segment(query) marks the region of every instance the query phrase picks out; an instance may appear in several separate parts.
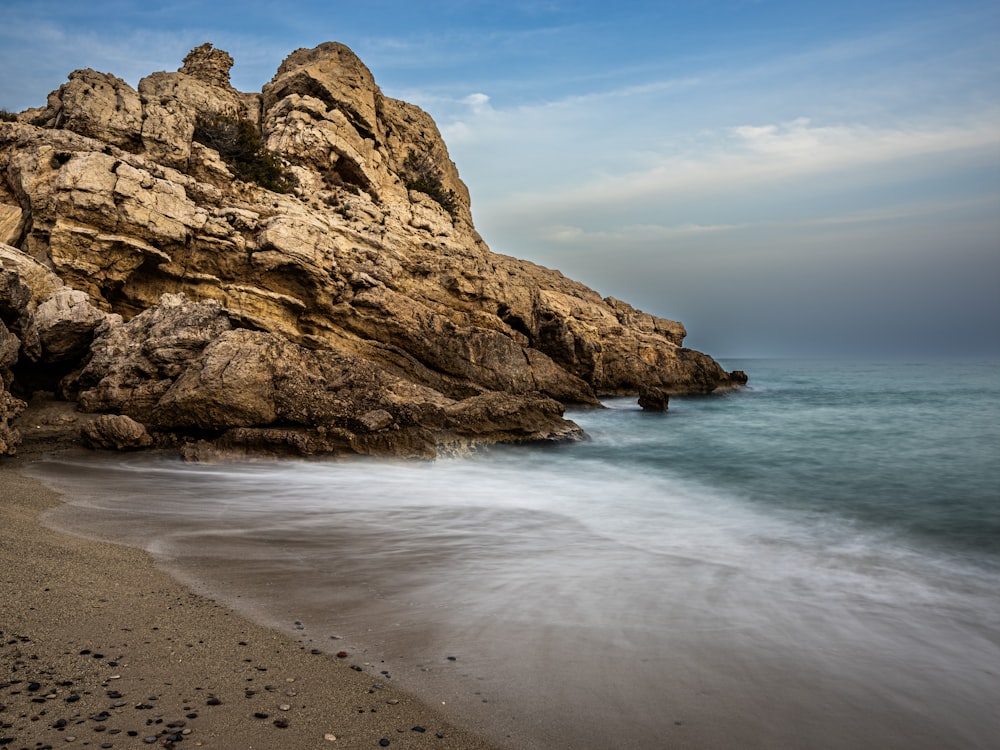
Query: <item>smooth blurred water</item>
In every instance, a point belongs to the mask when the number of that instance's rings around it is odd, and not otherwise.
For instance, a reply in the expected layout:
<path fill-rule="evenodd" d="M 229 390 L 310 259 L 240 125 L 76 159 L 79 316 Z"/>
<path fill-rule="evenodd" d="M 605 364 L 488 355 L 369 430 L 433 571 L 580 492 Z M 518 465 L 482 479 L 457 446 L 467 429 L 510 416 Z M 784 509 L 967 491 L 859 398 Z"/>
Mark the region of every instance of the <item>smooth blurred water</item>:
<path fill-rule="evenodd" d="M 382 669 L 428 700 L 441 702 L 509 747 L 526 748 L 994 748 L 1000 733 L 1000 386 L 998 363 L 872 363 L 751 361 L 724 363 L 749 372 L 752 387 L 716 397 L 674 399 L 666 414 L 647 414 L 624 398 L 571 414 L 591 435 L 585 442 L 549 447 L 500 448 L 432 462 L 350 461 L 192 465 L 150 456 L 50 460 L 31 472 L 67 492 L 71 503 L 52 517 L 62 527 L 145 546 L 186 582 L 319 647 L 365 652 L 377 680 Z"/>

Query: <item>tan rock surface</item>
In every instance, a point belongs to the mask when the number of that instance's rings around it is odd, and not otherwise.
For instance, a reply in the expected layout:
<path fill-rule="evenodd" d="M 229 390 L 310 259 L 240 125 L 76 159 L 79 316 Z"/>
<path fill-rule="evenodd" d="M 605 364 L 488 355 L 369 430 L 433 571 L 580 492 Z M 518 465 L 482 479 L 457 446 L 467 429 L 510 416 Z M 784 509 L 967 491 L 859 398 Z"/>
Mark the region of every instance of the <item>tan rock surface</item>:
<path fill-rule="evenodd" d="M 387 396 L 358 401 L 354 425 L 365 412 L 396 413 L 383 402 L 402 391 L 419 403 L 450 404 L 481 395 L 499 409 L 494 392 L 513 397 L 525 421 L 541 416 L 536 398 L 551 398 L 563 403 L 595 403 L 598 394 L 633 394 L 646 385 L 671 393 L 703 393 L 740 384 L 706 355 L 683 348 L 684 327 L 599 294 L 546 268 L 490 252 L 472 225 L 468 194 L 432 119 L 418 107 L 383 96 L 368 68 L 344 45 L 329 43 L 291 53 L 259 95 L 237 92 L 229 82 L 230 55 L 207 44 L 192 51 L 176 73 L 152 73 L 134 90 L 112 75 L 77 70 L 37 115 L 0 124 L 0 223 L 4 238 L 20 243 L 16 271 L 32 274 L 32 303 L 2 317 L 28 356 L 40 357 L 43 324 L 31 322 L 38 308 L 61 284 L 59 315 L 97 320 L 91 309 L 132 318 L 161 304 L 165 293 L 216 305 L 214 315 L 229 328 L 249 328 L 261 335 L 227 334 L 229 341 L 252 339 L 258 355 L 268 347 L 313 364 L 319 380 L 338 376 L 323 367 L 369 368 Z M 120 411 L 146 424 L 196 402 L 189 383 L 214 391 L 215 409 L 200 398 L 202 416 L 171 417 L 172 430 L 186 420 L 207 430 L 206 415 L 219 415 L 218 429 L 262 429 L 284 419 L 269 393 L 277 375 L 245 352 L 227 360 L 244 379 L 242 392 L 229 394 L 199 350 L 167 376 L 156 361 L 140 366 L 133 346 L 108 324 L 104 341 L 80 367 L 81 403 L 85 409 Z M 233 158 L 195 141 L 195 123 L 204 115 L 249 121 L 273 156 L 265 157 L 294 177 L 292 192 L 281 193 L 233 178 Z M 399 445 L 454 437 L 432 419 Z M 532 433 L 497 421 L 496 439 Z M 26 255 L 60 281 L 47 289 Z M 318 416 L 302 423 L 310 430 L 322 427 Z M 178 390 L 158 407 L 175 380 Z"/>
<path fill-rule="evenodd" d="M 153 444 L 153 440 L 143 425 L 124 415 L 103 414 L 83 425 L 81 432 L 85 444 L 92 448 L 99 449 L 110 449 L 119 451 L 132 450 L 148 447 Z"/>

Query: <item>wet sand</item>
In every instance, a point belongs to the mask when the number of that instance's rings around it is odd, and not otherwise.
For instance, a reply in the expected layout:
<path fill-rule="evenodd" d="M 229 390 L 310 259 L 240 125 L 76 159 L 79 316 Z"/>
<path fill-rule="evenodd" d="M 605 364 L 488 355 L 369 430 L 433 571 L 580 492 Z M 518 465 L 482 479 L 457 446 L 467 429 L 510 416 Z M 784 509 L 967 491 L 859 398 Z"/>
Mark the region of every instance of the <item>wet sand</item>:
<path fill-rule="evenodd" d="M 250 748 L 493 748 L 473 732 L 452 725 L 444 707 L 431 707 L 394 687 L 362 653 L 326 653 L 278 632 L 249 622 L 221 603 L 190 592 L 157 567 L 145 551 L 56 533 L 43 525 L 39 516 L 60 503 L 60 497 L 20 471 L 45 445 L 40 434 L 26 443 L 25 457 L 0 460 L 0 744 L 7 748 L 87 747 Z"/>

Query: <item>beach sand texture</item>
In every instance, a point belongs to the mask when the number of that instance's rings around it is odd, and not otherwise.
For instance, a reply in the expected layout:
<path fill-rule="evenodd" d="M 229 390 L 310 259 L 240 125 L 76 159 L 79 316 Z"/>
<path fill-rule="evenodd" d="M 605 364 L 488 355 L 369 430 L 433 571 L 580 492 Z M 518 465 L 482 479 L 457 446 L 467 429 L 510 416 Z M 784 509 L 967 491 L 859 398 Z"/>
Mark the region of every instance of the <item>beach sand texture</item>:
<path fill-rule="evenodd" d="M 0 730 L 0 742 L 6 748 L 80 747 L 103 748 L 167 747 L 244 748 L 489 748 L 489 743 L 448 723 L 444 707 L 432 708 L 394 688 L 362 654 L 321 654 L 289 637 L 248 622 L 215 601 L 194 595 L 155 567 L 150 556 L 141 550 L 60 534 L 45 527 L 39 516 L 59 503 L 59 496 L 18 472 L 27 459 L 21 458 L 0 463 Z"/>

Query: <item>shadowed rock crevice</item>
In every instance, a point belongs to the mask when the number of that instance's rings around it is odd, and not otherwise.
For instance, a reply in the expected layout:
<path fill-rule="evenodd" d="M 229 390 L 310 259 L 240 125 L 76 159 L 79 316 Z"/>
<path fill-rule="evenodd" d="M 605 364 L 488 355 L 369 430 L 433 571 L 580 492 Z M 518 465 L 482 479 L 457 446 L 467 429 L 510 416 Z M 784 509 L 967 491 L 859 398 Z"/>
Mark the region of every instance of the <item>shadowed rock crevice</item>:
<path fill-rule="evenodd" d="M 231 56 L 207 43 L 190 52 L 179 71 L 151 73 L 134 89 L 114 75 L 78 70 L 40 107 L 0 121 L 0 453 L 14 450 L 20 404 L 39 390 L 76 400 L 82 411 L 116 417 L 91 427 L 90 445 L 137 448 L 149 441 L 206 457 L 220 450 L 309 454 L 346 452 L 427 456 L 484 442 L 572 439 L 581 431 L 562 417 L 563 403 L 596 404 L 601 394 L 676 393 L 707 393 L 745 383 L 745 375 L 727 373 L 706 355 L 683 348 L 684 327 L 606 297 L 549 269 L 489 251 L 472 224 L 469 194 L 432 119 L 418 107 L 383 96 L 368 68 L 344 45 L 329 43 L 291 53 L 261 93 L 241 93 L 230 85 Z M 203 133 L 210 118 L 233 123 L 251 149 L 240 157 Z M 283 191 L 239 160 L 265 158 L 287 178 Z"/>

